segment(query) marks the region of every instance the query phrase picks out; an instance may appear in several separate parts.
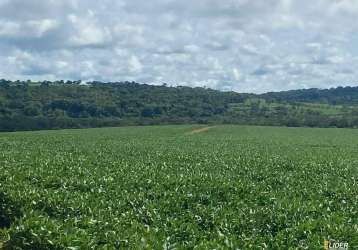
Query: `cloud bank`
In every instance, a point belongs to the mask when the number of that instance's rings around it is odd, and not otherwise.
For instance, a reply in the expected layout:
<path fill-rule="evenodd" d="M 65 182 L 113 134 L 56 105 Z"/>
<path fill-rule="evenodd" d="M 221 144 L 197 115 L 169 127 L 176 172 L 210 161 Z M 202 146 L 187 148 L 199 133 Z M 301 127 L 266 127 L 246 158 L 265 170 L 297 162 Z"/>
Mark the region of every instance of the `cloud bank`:
<path fill-rule="evenodd" d="M 106 0 L 96 1 L 74 0 L 0 0 L 0 78 L 17 79 L 53 80 L 58 79 L 114 81 L 135 81 L 152 84 L 168 83 L 172 85 L 203 86 L 223 90 L 232 90 L 242 92 L 260 92 L 315 87 L 324 88 L 357 84 L 358 52 L 358 26 L 355 21 L 358 14 L 358 0 L 197 0 L 193 1 L 155 0 L 150 1 L 128 0 Z"/>

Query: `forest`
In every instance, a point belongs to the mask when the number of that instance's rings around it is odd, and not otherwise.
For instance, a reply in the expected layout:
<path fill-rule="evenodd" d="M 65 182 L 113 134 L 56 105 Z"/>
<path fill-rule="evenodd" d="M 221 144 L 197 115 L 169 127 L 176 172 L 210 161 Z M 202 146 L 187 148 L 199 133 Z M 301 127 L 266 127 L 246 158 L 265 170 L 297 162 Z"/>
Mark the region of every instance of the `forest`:
<path fill-rule="evenodd" d="M 229 124 L 303 127 L 358 127 L 358 87 L 341 87 L 329 89 L 311 89 L 266 93 L 262 95 L 232 92 L 226 92 L 200 87 L 193 88 L 184 86 L 171 87 L 165 84 L 158 86 L 128 82 L 112 82 L 50 81 L 37 82 L 33 81 L 12 81 L 1 79 L 0 84 L 0 131 L 12 131 L 54 129 L 100 127 L 140 125 L 179 124 Z"/>

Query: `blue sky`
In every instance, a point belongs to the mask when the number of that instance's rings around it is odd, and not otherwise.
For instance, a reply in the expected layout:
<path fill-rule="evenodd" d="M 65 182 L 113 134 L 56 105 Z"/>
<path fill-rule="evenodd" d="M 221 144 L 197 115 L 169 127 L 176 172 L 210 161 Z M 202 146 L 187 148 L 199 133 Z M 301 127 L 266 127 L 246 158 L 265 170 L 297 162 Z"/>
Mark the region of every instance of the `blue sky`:
<path fill-rule="evenodd" d="M 323 88 L 338 86 L 353 85 L 357 84 L 358 52 L 358 25 L 356 21 L 358 14 L 358 0 L 180 0 L 153 0 L 149 1 L 137 0 L 0 0 L 0 78 L 11 79 L 57 80 L 56 79 L 116 81 L 137 81 L 142 83 L 196 86 L 204 86 L 216 89 L 258 93 L 272 91 L 314 87 Z"/>

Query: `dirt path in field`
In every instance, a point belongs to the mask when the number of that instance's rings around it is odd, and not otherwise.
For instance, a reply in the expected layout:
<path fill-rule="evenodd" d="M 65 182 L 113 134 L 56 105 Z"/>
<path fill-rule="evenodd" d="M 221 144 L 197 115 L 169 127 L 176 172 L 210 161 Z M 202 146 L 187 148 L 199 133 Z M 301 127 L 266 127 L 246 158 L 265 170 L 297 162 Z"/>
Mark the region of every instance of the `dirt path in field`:
<path fill-rule="evenodd" d="M 189 132 L 185 133 L 191 135 L 201 133 L 206 132 L 210 129 L 216 127 L 214 126 L 209 126 L 211 127 L 206 127 L 194 129 Z"/>

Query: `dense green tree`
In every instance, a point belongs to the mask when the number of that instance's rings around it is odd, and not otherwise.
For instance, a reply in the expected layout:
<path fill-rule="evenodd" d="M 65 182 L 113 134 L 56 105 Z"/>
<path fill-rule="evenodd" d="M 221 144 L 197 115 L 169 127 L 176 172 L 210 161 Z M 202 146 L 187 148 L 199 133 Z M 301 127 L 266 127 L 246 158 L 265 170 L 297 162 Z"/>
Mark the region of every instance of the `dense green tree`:
<path fill-rule="evenodd" d="M 49 81 L 37 82 L 28 80 L 12 82 L 0 79 L 0 131 L 7 131 L 43 129 L 97 127 L 105 126 L 162 124 L 183 123 L 225 123 L 294 126 L 349 127 L 358 127 L 358 88 L 349 87 L 325 90 L 314 89 L 269 93 L 263 95 L 243 94 L 232 92 L 221 92 L 206 88 L 193 88 L 182 86 L 170 87 L 166 85 L 156 86 L 131 82 L 120 82 L 104 83 L 96 81 L 84 84 L 80 81 Z"/>

